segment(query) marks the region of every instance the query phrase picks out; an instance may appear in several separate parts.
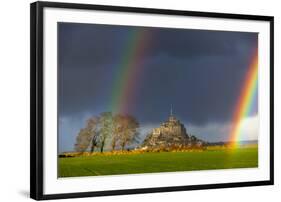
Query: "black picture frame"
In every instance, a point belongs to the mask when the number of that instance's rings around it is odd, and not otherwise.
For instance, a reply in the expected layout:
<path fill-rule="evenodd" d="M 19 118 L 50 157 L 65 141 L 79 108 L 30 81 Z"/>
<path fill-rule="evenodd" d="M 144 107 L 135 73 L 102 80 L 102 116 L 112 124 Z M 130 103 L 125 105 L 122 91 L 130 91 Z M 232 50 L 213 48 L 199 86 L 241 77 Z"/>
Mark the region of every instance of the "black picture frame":
<path fill-rule="evenodd" d="M 55 199 L 100 196 L 114 195 L 133 194 L 145 193 L 164 192 L 209 189 L 235 187 L 270 185 L 274 185 L 274 85 L 274 17 L 270 16 L 247 15 L 222 13 L 188 11 L 178 10 L 159 9 L 113 6 L 95 5 L 68 3 L 46 2 L 35 2 L 30 5 L 30 63 L 31 61 L 30 80 L 31 87 L 30 91 L 31 95 L 30 100 L 30 155 L 30 197 L 37 200 Z M 185 186 L 163 187 L 136 189 L 122 190 L 102 191 L 75 193 L 55 194 L 47 195 L 43 193 L 43 113 L 43 40 L 43 25 L 44 21 L 43 8 L 52 8 L 91 10 L 113 11 L 154 14 L 174 15 L 181 16 L 192 16 L 216 18 L 234 19 L 247 20 L 266 21 L 270 23 L 270 107 L 270 163 L 270 180 L 262 181 L 256 181 L 233 183 L 209 184 Z"/>

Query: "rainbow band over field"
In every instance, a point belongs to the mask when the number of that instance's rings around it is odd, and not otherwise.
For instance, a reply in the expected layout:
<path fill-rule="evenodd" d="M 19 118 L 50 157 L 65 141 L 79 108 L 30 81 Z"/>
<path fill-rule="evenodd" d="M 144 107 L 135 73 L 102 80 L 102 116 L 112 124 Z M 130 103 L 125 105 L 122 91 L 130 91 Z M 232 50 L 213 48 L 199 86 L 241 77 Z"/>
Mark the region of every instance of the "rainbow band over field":
<path fill-rule="evenodd" d="M 114 79 L 113 92 L 111 102 L 109 108 L 114 112 L 119 112 L 126 113 L 133 108 L 134 100 L 133 102 L 134 96 L 134 90 L 136 89 L 138 81 L 140 78 L 141 74 L 140 70 L 143 63 L 143 56 L 147 49 L 149 42 L 148 35 L 148 31 L 145 29 L 137 29 L 139 28 L 131 30 L 126 46 L 123 51 L 123 55 L 117 68 L 118 71 Z"/>
<path fill-rule="evenodd" d="M 248 116 L 249 113 L 254 102 L 254 98 L 256 93 L 258 89 L 258 51 L 256 50 L 251 62 L 248 70 L 244 79 L 240 95 L 237 103 L 235 109 L 232 120 L 233 126 L 230 133 L 230 137 L 231 145 L 234 146 L 238 146 L 241 139 L 242 122 L 244 118 Z"/>

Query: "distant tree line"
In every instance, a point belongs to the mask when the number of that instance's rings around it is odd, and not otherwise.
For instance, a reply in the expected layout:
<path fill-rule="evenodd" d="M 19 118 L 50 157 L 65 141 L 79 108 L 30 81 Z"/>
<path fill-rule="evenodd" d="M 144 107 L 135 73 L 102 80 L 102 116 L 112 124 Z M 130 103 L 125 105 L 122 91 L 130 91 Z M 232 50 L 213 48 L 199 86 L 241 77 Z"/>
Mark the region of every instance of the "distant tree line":
<path fill-rule="evenodd" d="M 116 114 L 114 115 L 110 112 L 104 112 L 99 115 L 89 118 L 86 123 L 86 126 L 80 130 L 76 138 L 75 151 L 79 152 L 83 152 L 89 149 L 92 153 L 98 148 L 103 153 L 106 143 L 110 143 L 111 150 L 115 150 L 118 148 L 123 150 L 129 145 L 133 143 L 138 141 L 139 131 L 139 124 L 137 120 L 133 116 L 120 114 Z"/>

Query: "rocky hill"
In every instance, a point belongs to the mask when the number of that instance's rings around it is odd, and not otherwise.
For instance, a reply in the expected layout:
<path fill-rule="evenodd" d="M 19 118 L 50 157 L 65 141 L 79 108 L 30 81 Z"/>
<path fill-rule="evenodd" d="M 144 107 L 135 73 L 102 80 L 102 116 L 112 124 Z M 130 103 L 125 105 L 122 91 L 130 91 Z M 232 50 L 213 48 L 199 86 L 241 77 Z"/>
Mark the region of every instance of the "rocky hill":
<path fill-rule="evenodd" d="M 171 114 L 166 122 L 162 123 L 159 128 L 154 128 L 146 137 L 143 142 L 141 149 L 156 149 L 160 148 L 164 149 L 175 148 L 181 148 L 192 147 L 194 146 L 199 147 L 203 146 L 204 142 L 195 137 L 188 134 L 184 125 L 177 119 Z"/>

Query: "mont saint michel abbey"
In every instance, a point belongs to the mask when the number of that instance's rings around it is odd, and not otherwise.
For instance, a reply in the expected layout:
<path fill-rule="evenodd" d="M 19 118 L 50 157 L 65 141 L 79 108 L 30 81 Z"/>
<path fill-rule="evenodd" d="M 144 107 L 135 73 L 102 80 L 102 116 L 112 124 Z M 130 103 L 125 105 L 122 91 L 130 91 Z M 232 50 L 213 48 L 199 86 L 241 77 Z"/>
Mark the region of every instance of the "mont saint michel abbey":
<path fill-rule="evenodd" d="M 203 145 L 203 141 L 198 139 L 194 136 L 189 135 L 186 130 L 185 126 L 173 115 L 172 108 L 171 109 L 170 116 L 169 116 L 167 121 L 161 124 L 160 127 L 156 128 L 153 129 L 152 132 L 147 135 L 143 143 L 142 148 L 145 149 L 168 148 L 178 148 L 194 146 L 201 146 Z"/>

